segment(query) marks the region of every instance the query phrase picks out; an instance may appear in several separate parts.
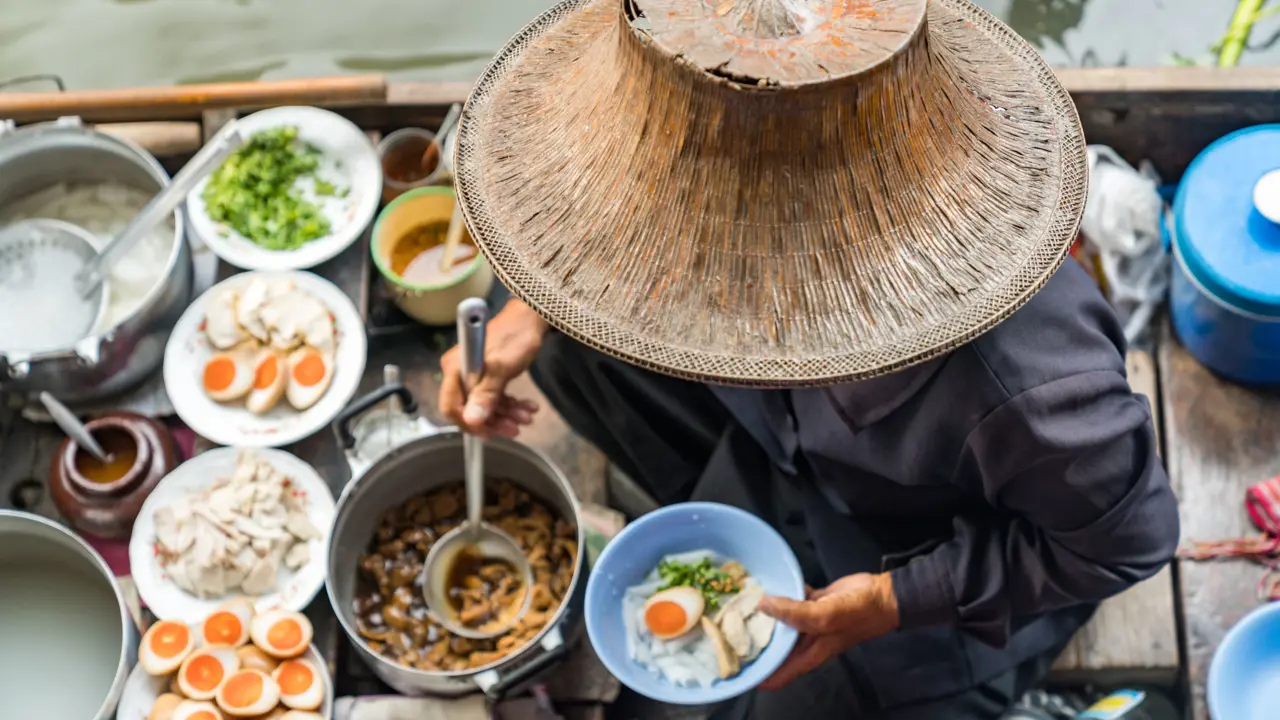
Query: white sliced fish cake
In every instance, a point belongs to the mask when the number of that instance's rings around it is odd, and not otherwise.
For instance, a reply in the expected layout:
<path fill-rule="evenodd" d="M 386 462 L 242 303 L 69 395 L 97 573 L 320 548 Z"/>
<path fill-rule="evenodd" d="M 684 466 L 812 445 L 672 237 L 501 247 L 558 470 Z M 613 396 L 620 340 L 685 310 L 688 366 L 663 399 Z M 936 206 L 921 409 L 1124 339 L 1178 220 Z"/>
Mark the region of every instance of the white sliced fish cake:
<path fill-rule="evenodd" d="M 210 343 L 219 350 L 226 350 L 237 346 L 248 337 L 246 333 L 237 320 L 236 310 L 238 295 L 234 289 L 225 288 L 211 295 L 206 312 L 205 333 Z"/>

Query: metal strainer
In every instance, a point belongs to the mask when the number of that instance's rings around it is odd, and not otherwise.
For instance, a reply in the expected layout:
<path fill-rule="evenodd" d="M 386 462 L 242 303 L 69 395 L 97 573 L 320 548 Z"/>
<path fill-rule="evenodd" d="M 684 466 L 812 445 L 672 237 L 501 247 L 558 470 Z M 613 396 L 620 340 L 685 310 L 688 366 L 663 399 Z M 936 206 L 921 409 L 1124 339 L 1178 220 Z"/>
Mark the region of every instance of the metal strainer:
<path fill-rule="evenodd" d="M 105 280 L 110 267 L 158 224 L 169 217 L 190 191 L 245 141 L 235 122 L 228 124 L 188 162 L 167 187 L 157 194 L 118 235 L 101 247 L 95 236 L 74 224 L 50 219 L 23 220 L 0 230 L 0 333 L 0 350 L 34 353 L 66 348 L 95 333 L 107 308 L 109 295 Z"/>

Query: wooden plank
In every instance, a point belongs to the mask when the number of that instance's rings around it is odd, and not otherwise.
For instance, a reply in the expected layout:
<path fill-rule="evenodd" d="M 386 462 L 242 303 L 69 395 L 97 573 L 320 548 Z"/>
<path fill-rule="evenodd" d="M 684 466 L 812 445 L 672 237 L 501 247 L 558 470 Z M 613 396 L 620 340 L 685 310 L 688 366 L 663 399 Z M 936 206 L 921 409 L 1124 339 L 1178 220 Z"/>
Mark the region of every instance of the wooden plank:
<path fill-rule="evenodd" d="M 1095 68 L 1058 70 L 1058 76 L 1075 101 L 1088 142 L 1109 145 L 1133 163 L 1149 158 L 1167 182 L 1174 182 L 1202 149 L 1225 134 L 1253 125 L 1280 121 L 1280 68 Z"/>
<path fill-rule="evenodd" d="M 0 117 L 25 122 L 47 120 L 66 115 L 77 115 L 94 122 L 149 120 L 194 119 L 207 109 L 234 107 L 251 108 L 290 105 L 345 106 L 386 103 L 386 80 L 381 74 L 336 77 L 155 87 L 76 91 L 63 93 L 43 92 L 0 93 Z"/>
<path fill-rule="evenodd" d="M 1166 324 L 1160 341 L 1159 358 L 1166 432 L 1167 463 L 1180 506 L 1183 542 L 1243 537 L 1256 534 L 1242 503 L 1248 486 L 1280 473 L 1280 396 L 1243 387 L 1218 378 L 1198 363 L 1180 344 Z M 1192 691 L 1193 714 L 1196 720 L 1209 720 L 1204 689 L 1211 657 L 1227 631 L 1246 614 L 1260 605 L 1254 592 L 1263 572 L 1260 567 L 1243 559 L 1208 562 L 1179 561 L 1180 597 L 1184 622 L 1186 664 Z"/>
<path fill-rule="evenodd" d="M 194 154 L 203 144 L 201 124 L 196 122 L 136 122 L 132 123 L 98 124 L 96 130 L 133 143 L 156 156 L 181 156 Z"/>
<path fill-rule="evenodd" d="M 1108 683 L 1143 682 L 1170 687 L 1176 682 L 1180 665 L 1173 574 L 1169 566 L 1156 575 L 1102 604 L 1092 619 L 1073 639 L 1054 665 L 1053 680 L 1061 682 L 1083 681 Z M 1134 392 L 1144 395 L 1150 401 L 1159 439 L 1159 408 L 1155 365 L 1149 353 L 1131 350 L 1127 358 L 1129 381 Z"/>

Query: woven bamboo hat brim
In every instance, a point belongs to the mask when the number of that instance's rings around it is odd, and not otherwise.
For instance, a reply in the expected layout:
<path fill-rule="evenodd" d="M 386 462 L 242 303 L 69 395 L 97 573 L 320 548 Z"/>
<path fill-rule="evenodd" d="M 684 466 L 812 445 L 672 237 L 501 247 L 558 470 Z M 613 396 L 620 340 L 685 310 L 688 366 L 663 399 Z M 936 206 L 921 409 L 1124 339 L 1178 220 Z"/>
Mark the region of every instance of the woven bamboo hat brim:
<path fill-rule="evenodd" d="M 891 372 L 948 352 L 994 326 L 1028 300 L 1061 265 L 1075 236 L 1085 201 L 1087 165 L 1083 135 L 1071 99 L 1033 48 L 969 0 L 624 0 L 565 0 L 542 15 L 510 41 L 480 78 L 463 112 L 456 153 L 457 185 L 469 229 L 503 282 L 559 330 L 612 356 L 674 376 L 725 384 L 783 387 L 851 381 Z"/>

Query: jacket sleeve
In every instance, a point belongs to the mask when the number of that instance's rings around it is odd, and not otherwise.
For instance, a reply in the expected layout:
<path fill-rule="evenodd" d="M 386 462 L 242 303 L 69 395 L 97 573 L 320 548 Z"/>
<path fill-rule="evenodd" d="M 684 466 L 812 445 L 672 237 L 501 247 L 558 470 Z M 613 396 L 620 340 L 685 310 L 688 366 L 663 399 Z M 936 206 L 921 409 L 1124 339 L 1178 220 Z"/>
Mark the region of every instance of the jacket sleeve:
<path fill-rule="evenodd" d="M 1178 507 L 1156 449 L 1147 401 L 1131 392 L 1121 373 L 1098 371 L 1054 381 L 1014 396 L 981 421 L 967 439 L 958 471 L 960 478 L 977 478 L 990 510 L 955 519 L 952 539 L 891 572 L 903 629 L 953 623 L 990 645 L 1004 647 L 1013 629 L 1032 616 L 1066 606 L 1105 599 L 1158 572 L 1174 555 L 1179 536 Z"/>

